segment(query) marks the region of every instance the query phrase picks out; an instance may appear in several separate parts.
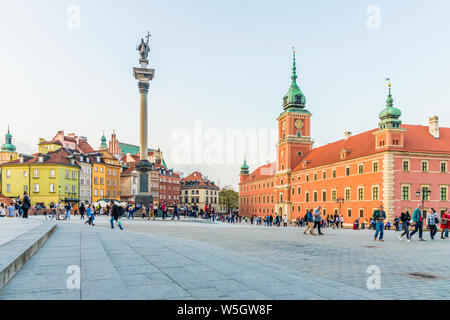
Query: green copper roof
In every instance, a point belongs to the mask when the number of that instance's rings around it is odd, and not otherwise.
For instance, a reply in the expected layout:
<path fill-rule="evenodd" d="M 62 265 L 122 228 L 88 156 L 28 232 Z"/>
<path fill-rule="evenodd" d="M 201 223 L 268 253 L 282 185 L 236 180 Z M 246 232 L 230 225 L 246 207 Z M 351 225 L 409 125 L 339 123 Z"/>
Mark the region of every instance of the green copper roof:
<path fill-rule="evenodd" d="M 242 166 L 241 167 L 241 174 L 248 174 L 249 172 L 249 167 L 246 162 L 246 160 L 244 157 L 244 162 Z"/>
<path fill-rule="evenodd" d="M 108 149 L 108 147 L 106 143 L 107 140 L 104 133 L 103 134 L 103 135 L 101 139 L 101 143 L 99 149 Z"/>
<path fill-rule="evenodd" d="M 242 166 L 241 165 L 241 169 L 247 169 L 248 171 L 249 167 L 246 162 L 246 159 L 244 159 L 244 162 Z"/>
<path fill-rule="evenodd" d="M 126 155 L 128 153 L 132 154 L 133 155 L 139 154 L 140 150 L 140 147 L 135 145 L 128 144 L 119 142 L 119 146 L 121 150 L 122 153 Z M 167 168 L 164 158 L 162 158 L 161 161 L 163 166 Z M 157 150 L 149 148 L 148 147 L 148 151 L 157 151 Z"/>
<path fill-rule="evenodd" d="M 389 91 L 388 96 L 386 102 L 386 108 L 380 112 L 379 117 L 381 121 L 380 120 L 379 127 L 380 129 L 393 128 L 400 128 L 401 122 L 400 118 L 401 114 L 402 114 L 400 109 L 393 107 L 393 103 L 394 101 L 392 97 L 391 90 L 391 84 L 389 84 Z"/>
<path fill-rule="evenodd" d="M 12 144 L 12 136 L 10 132 L 9 126 L 8 125 L 8 130 L 6 135 L 5 136 L 5 145 L 4 143 L 1 147 L 1 150 L 7 152 L 14 152 L 16 151 L 16 147 Z"/>
<path fill-rule="evenodd" d="M 285 110 L 292 107 L 300 108 L 304 108 L 306 103 L 306 98 L 297 84 L 296 63 L 295 51 L 294 49 L 293 56 L 293 63 L 292 74 L 291 78 L 292 82 L 288 92 L 283 98 L 283 106 Z"/>

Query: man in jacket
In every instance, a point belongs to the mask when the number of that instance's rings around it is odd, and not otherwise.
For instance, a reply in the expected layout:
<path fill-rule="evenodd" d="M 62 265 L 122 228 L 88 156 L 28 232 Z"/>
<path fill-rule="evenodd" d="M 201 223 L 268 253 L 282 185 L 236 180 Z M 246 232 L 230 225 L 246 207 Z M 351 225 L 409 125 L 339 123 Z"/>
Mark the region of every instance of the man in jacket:
<path fill-rule="evenodd" d="M 380 242 L 384 242 L 383 238 L 384 234 L 384 221 L 386 218 L 386 213 L 385 213 L 383 205 L 380 205 L 379 210 L 374 211 L 373 216 L 373 218 L 376 224 L 376 231 L 374 237 L 374 241 L 376 241 L 379 234 L 379 240 Z"/>
<path fill-rule="evenodd" d="M 111 218 L 110 220 L 111 228 L 114 229 L 114 220 L 115 220 L 120 229 L 123 230 L 123 228 L 120 222 L 119 223 L 119 219 L 123 212 L 122 213 L 123 208 L 122 208 L 117 205 L 112 201 L 111 202 L 111 207 L 112 205 L 111 214 Z"/>
<path fill-rule="evenodd" d="M 423 228 L 423 215 L 422 206 L 419 204 L 415 210 L 414 210 L 412 218 L 413 224 L 415 226 L 415 230 L 410 234 L 410 239 L 418 230 L 419 232 L 419 240 L 422 241 L 426 241 L 422 238 Z"/>
<path fill-rule="evenodd" d="M 319 205 L 314 211 L 314 227 L 315 229 L 317 225 L 319 235 L 323 235 L 320 228 L 321 228 L 321 219 L 322 221 L 321 214 L 321 208 Z"/>

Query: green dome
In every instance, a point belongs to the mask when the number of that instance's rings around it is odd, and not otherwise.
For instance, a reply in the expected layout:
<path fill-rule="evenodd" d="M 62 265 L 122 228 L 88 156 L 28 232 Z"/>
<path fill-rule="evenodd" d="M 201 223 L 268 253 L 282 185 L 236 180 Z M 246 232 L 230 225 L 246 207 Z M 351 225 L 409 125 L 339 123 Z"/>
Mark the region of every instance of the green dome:
<path fill-rule="evenodd" d="M 241 170 L 248 170 L 249 168 L 250 167 L 246 164 L 246 160 L 244 158 L 244 163 L 241 167 Z"/>
<path fill-rule="evenodd" d="M 102 149 L 108 149 L 108 147 L 106 143 L 107 140 L 103 132 L 103 135 L 101 139 L 101 143 L 99 148 Z"/>
<path fill-rule="evenodd" d="M 402 113 L 400 109 L 393 107 L 393 103 L 394 101 L 392 97 L 391 90 L 391 86 L 389 83 L 389 91 L 388 96 L 386 102 L 386 108 L 380 112 L 379 117 L 381 121 L 379 124 L 379 128 L 381 129 L 392 128 L 400 128 L 401 122 L 400 117 Z"/>
<path fill-rule="evenodd" d="M 304 108 L 306 103 L 306 98 L 301 90 L 297 84 L 296 79 L 297 81 L 296 66 L 295 51 L 294 51 L 292 75 L 291 80 L 292 78 L 292 82 L 288 92 L 283 98 L 283 106 L 285 110 L 291 107 L 300 108 Z"/>
<path fill-rule="evenodd" d="M 14 152 L 16 151 L 16 147 L 12 144 L 12 136 L 10 133 L 9 127 L 8 126 L 8 131 L 6 135 L 5 136 L 5 145 L 4 143 L 1 147 L 1 150 L 7 152 Z"/>
<path fill-rule="evenodd" d="M 246 159 L 244 159 L 244 162 L 242 166 L 241 167 L 241 174 L 249 174 L 249 167 L 246 162 Z"/>

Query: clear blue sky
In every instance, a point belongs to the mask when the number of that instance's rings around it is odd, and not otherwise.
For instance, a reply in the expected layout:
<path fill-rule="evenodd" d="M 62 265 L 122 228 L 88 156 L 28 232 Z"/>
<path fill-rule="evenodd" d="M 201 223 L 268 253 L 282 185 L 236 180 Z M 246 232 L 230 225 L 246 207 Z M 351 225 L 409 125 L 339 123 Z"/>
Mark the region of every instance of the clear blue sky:
<path fill-rule="evenodd" d="M 442 126 L 450 126 L 450 86 L 449 1 L 363 1 L 281 1 L 209 1 L 121 1 L 1 0 L 0 5 L 0 74 L 1 142 L 9 122 L 19 152 L 36 152 L 38 137 L 51 138 L 59 129 L 87 136 L 94 147 L 98 147 L 103 129 L 108 137 L 115 128 L 120 141 L 138 144 L 138 88 L 131 69 L 137 65 L 138 57 L 135 46 L 149 28 L 152 34 L 150 60 L 157 73 L 150 89 L 149 141 L 152 147 L 161 147 L 169 164 L 186 173 L 196 169 L 222 184 L 237 184 L 240 161 L 230 165 L 171 164 L 171 152 L 176 142 L 171 137 L 173 132 L 180 129 L 192 131 L 194 121 L 202 121 L 203 128 L 232 129 L 273 129 L 276 125 L 276 117 L 282 110 L 281 101 L 290 84 L 291 60 L 291 46 L 297 47 L 299 84 L 307 98 L 307 108 L 313 113 L 312 134 L 318 146 L 340 139 L 347 130 L 356 133 L 375 128 L 386 97 L 385 77 L 391 77 L 395 103 L 403 112 L 403 123 L 427 124 L 428 116 L 439 114 Z M 381 10 L 381 30 L 369 30 L 366 25 L 367 7 L 377 4 Z M 66 7 L 75 4 L 81 8 L 81 29 L 68 30 Z M 260 163 L 249 158 L 252 170 Z"/>

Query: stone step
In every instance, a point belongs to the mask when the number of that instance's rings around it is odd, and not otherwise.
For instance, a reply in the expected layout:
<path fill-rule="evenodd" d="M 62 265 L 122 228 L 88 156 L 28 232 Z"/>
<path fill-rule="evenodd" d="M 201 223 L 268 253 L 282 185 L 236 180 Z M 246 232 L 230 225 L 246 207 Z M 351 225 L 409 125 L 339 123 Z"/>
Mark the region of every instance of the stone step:
<path fill-rule="evenodd" d="M 4 287 L 22 268 L 25 264 L 42 246 L 49 238 L 56 228 L 56 224 L 52 222 L 45 222 L 39 224 L 27 232 L 23 233 L 0 246 L 0 289 Z"/>

